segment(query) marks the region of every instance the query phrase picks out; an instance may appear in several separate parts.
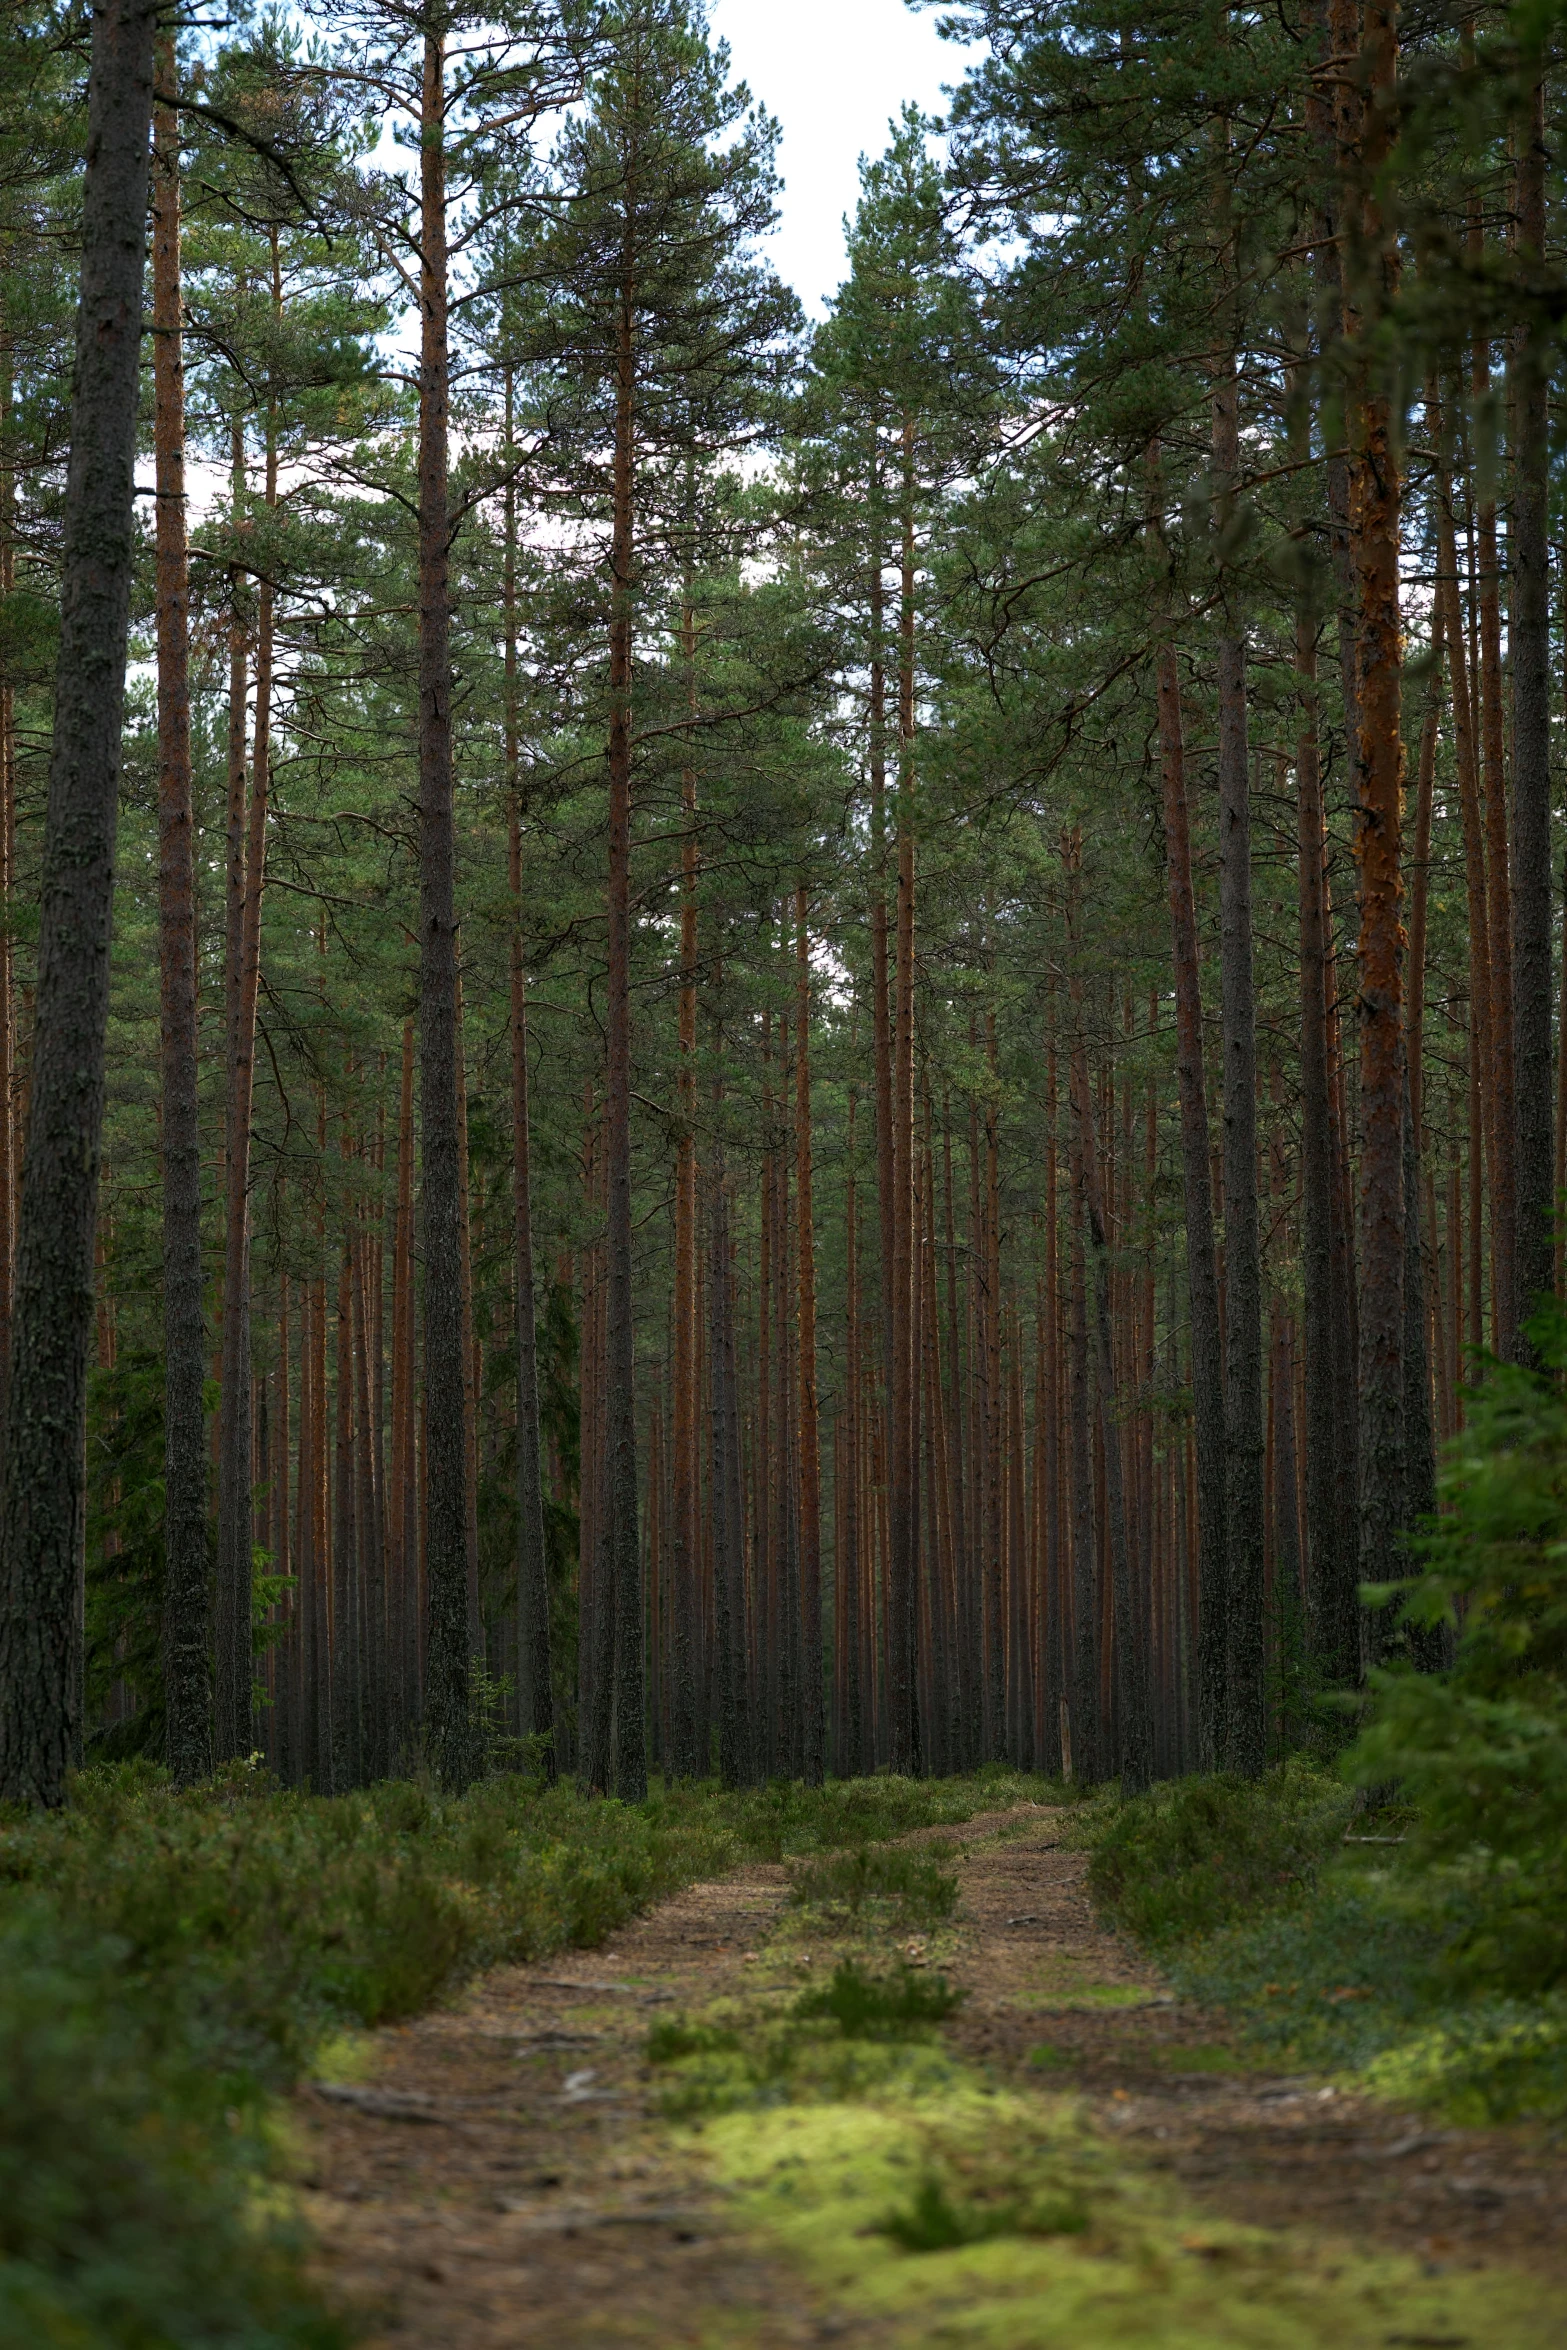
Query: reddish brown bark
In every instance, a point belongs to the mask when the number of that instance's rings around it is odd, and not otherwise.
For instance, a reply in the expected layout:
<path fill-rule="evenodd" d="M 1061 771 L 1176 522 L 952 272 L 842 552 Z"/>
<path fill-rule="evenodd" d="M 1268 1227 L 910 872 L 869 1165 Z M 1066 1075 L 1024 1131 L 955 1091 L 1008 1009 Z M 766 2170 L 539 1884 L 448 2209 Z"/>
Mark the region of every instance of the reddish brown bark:
<path fill-rule="evenodd" d="M 1173 644 L 1165 643 L 1155 653 L 1167 886 L 1172 924 L 1176 1031 L 1176 1058 L 1183 1170 L 1199 1531 L 1198 1712 L 1199 1753 L 1206 1767 L 1214 1767 L 1221 1752 L 1225 1710 L 1226 1606 L 1224 1373 L 1206 1085 L 1203 1058 L 1200 970 L 1178 672 Z M 1157 450 L 1150 459 L 1150 477 L 1158 485 Z"/>
<path fill-rule="evenodd" d="M 449 365 L 446 151 L 446 65 L 443 31 L 433 19 L 425 28 L 420 113 L 420 376 L 418 456 L 421 1128 L 425 1440 L 423 1485 L 428 1633 L 423 1698 L 425 1744 L 432 1769 L 453 1789 L 467 1785 L 476 1765 L 470 1697 L 468 1450 L 469 1424 L 463 1312 L 462 1176 L 458 1102 L 459 1022 L 450 636 Z"/>
<path fill-rule="evenodd" d="M 1549 359 L 1544 328 L 1525 323 L 1516 330 L 1509 365 L 1512 420 L 1513 498 L 1509 530 L 1509 658 L 1513 703 L 1512 843 L 1515 1156 L 1515 1314 L 1524 1323 L 1553 1284 L 1555 1201 L 1553 1186 L 1552 916 L 1549 551 Z M 1545 86 L 1538 53 L 1534 55 L 1516 130 L 1517 202 L 1516 268 L 1530 290 L 1547 282 L 1547 169 Z"/>
<path fill-rule="evenodd" d="M 803 1765 L 806 1784 L 821 1785 L 825 1769 L 822 1705 L 822 1664 L 819 1409 L 817 1378 L 816 1291 L 810 1068 L 811 980 L 807 890 L 799 884 L 795 900 L 797 971 L 795 1053 L 796 1110 L 795 1115 L 797 1230 L 799 1502 L 800 1609 L 802 1622 L 804 1679 L 800 1695 L 803 1736 Z"/>
<path fill-rule="evenodd" d="M 696 1361 L 698 1346 L 697 1307 L 697 1259 L 696 1046 L 698 918 L 697 782 L 694 764 L 688 753 L 682 771 L 683 816 L 677 1090 L 678 1130 L 675 1188 L 671 1572 L 676 1611 L 673 1624 L 673 1765 L 678 1775 L 699 1776 L 706 1760 L 697 1750 L 695 1607 L 700 1486 Z M 695 716 L 696 697 L 694 612 L 688 602 L 682 615 L 682 652 L 686 667 L 688 715 Z"/>
<path fill-rule="evenodd" d="M 913 419 L 905 416 L 902 437 L 901 555 L 898 648 L 898 769 L 892 1087 L 892 1376 L 890 1401 L 888 1696 L 891 1766 L 907 1774 L 917 1767 L 919 1737 L 915 1675 L 918 1542 L 917 1336 L 914 1318 L 914 1047 L 915 831 Z"/>
<path fill-rule="evenodd" d="M 505 495 L 505 753 L 507 788 L 509 877 L 512 911 L 509 965 L 511 1029 L 514 1329 L 517 1358 L 516 1483 L 518 1514 L 517 1555 L 518 1724 L 522 1734 L 540 1742 L 546 1781 L 553 1782 L 558 1773 L 553 1702 L 548 1571 L 544 1526 L 533 1247 L 527 979 L 522 912 L 523 847 L 517 712 L 516 539 L 516 484 L 509 475 Z M 505 433 L 509 452 L 513 433 L 513 382 L 509 368 L 505 380 Z"/>
<path fill-rule="evenodd" d="M 165 1363 L 164 1666 L 167 1756 L 176 1783 L 189 1784 L 210 1769 L 212 1757 L 211 1609 L 207 1557 L 203 1305 L 189 641 L 189 571 L 185 509 L 183 319 L 180 243 L 180 146 L 176 109 L 160 102 L 154 114 L 153 296 L 156 496 L 156 566 L 159 752 L 159 867 Z M 161 86 L 172 91 L 176 74 L 173 33 L 159 42 Z M 249 1731 L 249 1625 L 246 1619 L 245 1732 Z"/>
<path fill-rule="evenodd" d="M 1362 1144 L 1358 1310 L 1360 1347 L 1360 1568 L 1366 1581 L 1395 1574 L 1404 1512 L 1403 1279 L 1404 1230 L 1401 868 L 1403 761 L 1400 700 L 1402 657 L 1399 600 L 1400 489 L 1389 392 L 1369 344 L 1368 305 L 1378 314 L 1395 286 L 1399 255 L 1380 180 L 1393 139 L 1390 110 L 1398 59 L 1396 0 L 1367 0 L 1360 51 L 1365 101 L 1358 156 L 1350 156 L 1370 262 L 1361 302 L 1351 414 L 1351 537 L 1359 601 L 1361 671 L 1356 854 L 1359 873 L 1358 981 Z"/>
<path fill-rule="evenodd" d="M 631 1034 L 630 965 L 631 718 L 635 520 L 636 359 L 633 242 L 638 230 L 635 208 L 628 204 L 615 316 L 615 418 L 612 475 L 611 608 L 609 659 L 608 822 L 605 1134 L 607 1195 L 604 1516 L 598 1563 L 613 1634 L 613 1763 L 605 1740 L 595 1755 L 597 1783 L 610 1784 L 623 1799 L 640 1800 L 646 1792 L 641 1574 L 638 1517 L 631 1242 Z M 610 1691 L 596 1692 L 595 1739 Z"/>

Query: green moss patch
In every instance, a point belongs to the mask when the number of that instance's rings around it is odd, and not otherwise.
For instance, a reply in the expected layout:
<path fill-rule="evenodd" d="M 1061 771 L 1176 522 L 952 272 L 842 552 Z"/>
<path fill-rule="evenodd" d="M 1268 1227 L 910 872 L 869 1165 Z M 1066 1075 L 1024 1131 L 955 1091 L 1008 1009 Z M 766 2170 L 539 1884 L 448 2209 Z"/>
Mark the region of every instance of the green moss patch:
<path fill-rule="evenodd" d="M 1560 2330 L 1547 2293 L 1533 2281 L 1490 2269 L 1482 2277 L 1425 2275 L 1417 2262 L 1200 2220 L 1173 2188 L 1092 2134 L 1073 2103 L 989 2093 L 966 2076 L 912 2098 L 895 2091 L 876 2101 L 735 2112 L 708 2125 L 701 2142 L 740 2219 L 762 2246 L 808 2274 L 832 2311 L 898 2345 L 971 2345 L 988 2350 L 1069 2342 L 1086 2350 L 1382 2350 L 1391 2339 L 1469 2344 L 1483 2350 L 1545 2350 Z"/>

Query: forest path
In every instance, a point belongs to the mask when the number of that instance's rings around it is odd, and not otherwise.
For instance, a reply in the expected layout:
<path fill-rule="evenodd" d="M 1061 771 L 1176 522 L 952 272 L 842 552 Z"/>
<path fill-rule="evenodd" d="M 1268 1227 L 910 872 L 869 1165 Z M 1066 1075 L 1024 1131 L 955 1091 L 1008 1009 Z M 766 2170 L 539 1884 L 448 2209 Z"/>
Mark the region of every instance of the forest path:
<path fill-rule="evenodd" d="M 1534 2350 L 1558 2339 L 1567 2273 L 1567 2162 L 1528 2133 L 1445 2130 L 1314 2081 L 1250 2070 L 1213 2016 L 1177 2004 L 1146 1960 L 1098 1924 L 1085 1891 L 1086 1856 L 1063 1843 L 1064 1815 L 1029 1806 L 906 1839 L 950 1852 L 962 1889 L 951 1929 L 887 1937 L 882 1959 L 931 1957 L 967 1995 L 945 2035 L 971 2122 L 979 2096 L 993 2145 L 1042 2128 L 1112 2201 L 1130 2191 L 1134 2233 L 1023 2245 L 1016 2239 L 925 2256 L 893 2253 L 848 2207 L 887 2152 L 888 2099 L 674 2122 L 660 2108 L 671 2075 L 647 2064 L 646 2035 L 657 2020 L 705 2013 L 778 2018 L 803 1981 L 822 1981 L 836 1950 L 821 1920 L 786 1909 L 788 1870 L 757 1864 L 669 1899 L 599 1950 L 490 1972 L 449 2009 L 374 2035 L 363 2080 L 303 2092 L 296 2106 L 308 2180 L 304 2201 L 331 2287 L 370 2313 L 375 2350 L 500 2350 L 500 2346 L 718 2345 L 987 2343 L 1001 2350 L 1056 2341 L 1167 2346 L 1441 2345 L 1443 2350 Z M 815 2219 L 802 2215 L 800 2164 L 819 2185 Z M 931 2137 L 916 2103 L 896 2126 Z M 860 2118 L 875 2140 L 835 2141 Z"/>

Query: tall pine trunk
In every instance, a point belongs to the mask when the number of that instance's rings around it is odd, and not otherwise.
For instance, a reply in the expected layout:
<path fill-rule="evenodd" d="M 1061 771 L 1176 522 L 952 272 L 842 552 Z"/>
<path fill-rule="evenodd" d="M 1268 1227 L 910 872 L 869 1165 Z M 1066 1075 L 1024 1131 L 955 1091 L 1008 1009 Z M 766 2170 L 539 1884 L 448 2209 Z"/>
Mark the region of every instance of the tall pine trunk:
<path fill-rule="evenodd" d="M 1226 1703 L 1227 1593 L 1225 1389 L 1206 1084 L 1204 1071 L 1199 954 L 1178 669 L 1173 644 L 1165 640 L 1156 650 L 1156 683 L 1167 885 L 1172 925 L 1178 1087 L 1185 1215 L 1198 1515 L 1198 1746 L 1202 1767 L 1216 1768 L 1222 1754 Z M 1158 451 L 1149 462 L 1158 515 Z"/>
<path fill-rule="evenodd" d="M 1092 1271 L 1091 1316 L 1095 1378 L 1104 1463 L 1106 1518 L 1110 1568 L 1117 1757 L 1122 1792 L 1136 1794 L 1149 1786 L 1153 1773 L 1148 1611 L 1133 1588 L 1112 1320 L 1109 1237 L 1084 1029 L 1082 981 L 1076 966 L 1076 898 L 1079 885 L 1079 843 L 1074 840 L 1066 851 L 1068 928 L 1074 952 L 1070 983 L 1073 1019 L 1069 1079 L 1082 1213 Z"/>
<path fill-rule="evenodd" d="M 915 930 L 913 421 L 905 416 L 902 432 L 900 607 L 899 611 L 898 766 L 892 1080 L 892 1376 L 890 1401 L 888 1695 L 891 1765 L 895 1772 L 912 1773 L 918 1762 L 916 1655 L 918 1540 L 917 1337 L 913 1307 L 915 1198 L 913 1049 L 913 967 Z"/>
<path fill-rule="evenodd" d="M 1395 1572 L 1405 1507 L 1403 1358 L 1404 1130 L 1400 866 L 1403 771 L 1399 581 L 1400 492 L 1390 399 L 1371 348 L 1372 325 L 1396 283 L 1397 250 L 1380 183 L 1393 137 L 1390 113 L 1398 57 L 1396 0 L 1367 0 L 1362 37 L 1361 74 L 1365 95 L 1356 178 L 1370 276 L 1359 292 L 1351 399 L 1351 534 L 1358 594 L 1360 658 L 1357 837 L 1360 890 L 1358 948 L 1362 1150 L 1358 1311 L 1360 1347 L 1360 1569 L 1363 1580 L 1384 1579 Z"/>
<path fill-rule="evenodd" d="M 1264 1449 L 1260 1236 L 1257 1188 L 1255 988 L 1251 909 L 1250 811 L 1245 639 L 1224 567 L 1223 541 L 1234 520 L 1234 488 L 1240 460 L 1239 313 L 1227 166 L 1229 123 L 1218 123 L 1218 228 L 1229 342 L 1215 363 L 1211 405 L 1211 444 L 1221 601 L 1217 667 L 1226 1395 L 1225 1400 L 1227 1541 L 1224 1754 L 1229 1767 L 1256 1776 L 1266 1764 Z"/>
<path fill-rule="evenodd" d="M 513 902 L 510 959 L 512 1085 L 514 1306 L 517 1355 L 517 1620 L 520 1728 L 543 1743 L 546 1780 L 556 1778 L 550 1638 L 550 1603 L 544 1526 L 533 1254 L 526 969 L 522 929 L 522 843 L 516 695 L 517 660 L 515 482 L 508 477 L 505 508 L 505 755 L 508 791 L 509 875 Z M 507 446 L 511 449 L 513 386 L 509 370 L 505 384 Z"/>
<path fill-rule="evenodd" d="M 802 883 L 796 891 L 797 975 L 796 1014 L 796 1111 L 799 1478 L 799 1539 L 803 1665 L 801 1700 L 804 1778 L 809 1785 L 821 1785 L 825 1770 L 822 1667 L 820 1491 L 820 1449 L 816 1346 L 816 1287 L 809 1040 L 811 989 L 806 889 Z"/>
<path fill-rule="evenodd" d="M 1086 1254 L 1085 1176 L 1082 1161 L 1082 1130 L 1075 1115 L 1070 1126 L 1069 1154 L 1072 1242 L 1068 1368 L 1070 1431 L 1071 1550 L 1071 1649 L 1062 1768 L 1067 1776 L 1094 1784 L 1102 1770 L 1095 1562 L 1096 1542 L 1091 1424 Z"/>
<path fill-rule="evenodd" d="M 85 1387 L 93 1330 L 94 1236 L 102 1125 L 116 819 L 130 594 L 137 547 L 133 502 L 156 9 L 148 0 L 107 0 L 93 15 L 80 285 L 61 567 L 60 644 L 41 878 L 37 984 L 10 1361 L 10 1415 L 0 1515 L 0 1799 L 57 1805 L 81 1745 Z"/>
<path fill-rule="evenodd" d="M 1516 1148 L 1516 1310 L 1523 1321 L 1553 1282 L 1553 1126 L 1549 564 L 1548 559 L 1548 370 L 1539 335 L 1526 325 L 1518 330 L 1513 359 L 1514 498 L 1509 543 L 1511 579 L 1510 650 L 1513 692 L 1513 964 Z M 1519 131 L 1517 263 L 1532 278 L 1544 273 L 1546 249 L 1545 83 L 1536 71 Z"/>
<path fill-rule="evenodd" d="M 156 573 L 159 757 L 159 880 L 163 1199 L 163 1322 L 165 1355 L 164 1680 L 167 1759 L 176 1784 L 189 1784 L 209 1771 L 213 1755 L 211 1617 L 207 1543 L 204 1409 L 205 1331 L 203 1304 L 189 640 L 189 565 L 185 514 L 179 130 L 174 106 L 159 102 L 154 115 L 153 294 L 156 499 Z M 159 78 L 172 91 L 177 68 L 171 31 L 159 42 Z"/>
<path fill-rule="evenodd" d="M 0 1462 L 4 1452 L 13 1286 L 16 1204 L 15 1047 L 16 1043 L 15 972 L 11 927 L 16 874 L 16 690 L 4 652 L 0 650 Z M 13 381 L 10 331 L 0 323 L 0 600 L 14 592 L 17 520 L 16 477 L 12 459 Z"/>
<path fill-rule="evenodd" d="M 1247 1775 L 1260 1774 L 1267 1761 L 1265 1619 L 1261 1261 L 1256 1168 L 1256 1039 L 1251 910 L 1249 764 L 1246 723 L 1244 642 L 1227 635 L 1218 647 L 1221 954 L 1223 1057 L 1227 1563 L 1226 1568 L 1227 1641 L 1223 1749 L 1228 1766 Z"/>
<path fill-rule="evenodd" d="M 215 1709 L 218 1759 L 243 1756 L 251 1747 L 252 1610 L 250 1237 L 249 1228 L 250 1139 L 270 771 L 270 739 L 274 626 L 274 585 L 264 578 L 258 593 L 255 728 L 249 806 L 246 811 L 244 744 L 244 646 L 240 631 L 230 652 L 238 673 L 231 679 L 228 966 L 226 992 L 225 1236 L 219 1449 Z M 275 418 L 268 417 L 264 497 L 270 514 L 278 503 L 278 460 Z M 274 233 L 272 250 L 274 315 L 282 308 L 278 244 Z"/>
<path fill-rule="evenodd" d="M 1301 991 L 1301 1233 L 1306 1441 L 1307 1637 L 1315 1671 L 1326 1689 L 1347 1686 L 1358 1674 L 1357 1553 L 1345 1550 L 1340 1493 L 1340 1370 L 1333 1298 L 1334 1136 L 1328 1044 L 1329 948 L 1325 898 L 1325 826 L 1316 693 L 1316 623 L 1308 611 L 1296 623 L 1296 663 L 1303 705 L 1297 742 L 1298 872 Z"/>
<path fill-rule="evenodd" d="M 688 747 L 682 771 L 683 816 L 677 1094 L 679 1117 L 676 1170 L 673 1323 L 673 1404 L 672 1561 L 674 1677 L 673 1710 L 673 1767 L 679 1776 L 700 1776 L 708 1759 L 698 1751 L 696 1686 L 700 1645 L 695 1614 L 698 1588 L 699 1436 L 697 1421 L 697 1272 L 696 1035 L 698 926 L 695 765 Z M 688 601 L 683 614 L 682 649 L 686 668 L 688 716 L 696 716 L 695 615 Z"/>
<path fill-rule="evenodd" d="M 614 1788 L 623 1799 L 640 1800 L 646 1793 L 642 1618 L 635 1416 L 632 1263 L 630 1095 L 630 927 L 631 703 L 633 620 L 635 369 L 630 228 L 618 301 L 611 574 L 607 1006 L 606 1112 L 607 1202 L 607 1326 L 604 1448 L 604 1517 L 599 1552 L 599 1577 L 613 1638 Z"/>
<path fill-rule="evenodd" d="M 431 1765 L 445 1785 L 461 1789 L 472 1776 L 476 1761 L 470 1710 L 470 1645 L 467 1554 L 467 1410 L 462 1271 L 462 1179 L 458 1108 L 458 992 L 450 642 L 449 390 L 444 51 L 442 33 L 432 25 L 425 32 L 421 116 L 421 346 L 418 475 L 419 510 L 420 1044 L 426 1439 L 425 1472 L 428 1634 L 424 1699 L 425 1744 Z"/>

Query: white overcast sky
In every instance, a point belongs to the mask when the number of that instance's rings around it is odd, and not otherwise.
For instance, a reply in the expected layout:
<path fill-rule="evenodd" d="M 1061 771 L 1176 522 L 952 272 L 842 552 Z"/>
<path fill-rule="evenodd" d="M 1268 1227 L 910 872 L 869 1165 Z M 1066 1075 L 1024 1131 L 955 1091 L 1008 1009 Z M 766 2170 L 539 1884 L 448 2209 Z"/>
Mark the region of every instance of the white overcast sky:
<path fill-rule="evenodd" d="M 943 112 L 942 85 L 960 80 L 969 51 L 937 37 L 933 12 L 912 10 L 901 0 L 711 0 L 712 32 L 729 43 L 735 74 L 781 123 L 782 217 L 774 248 L 775 265 L 814 315 L 837 288 L 844 271 L 843 220 L 857 202 L 859 157 L 880 155 L 888 141 L 888 124 L 908 99 L 930 112 Z"/>

